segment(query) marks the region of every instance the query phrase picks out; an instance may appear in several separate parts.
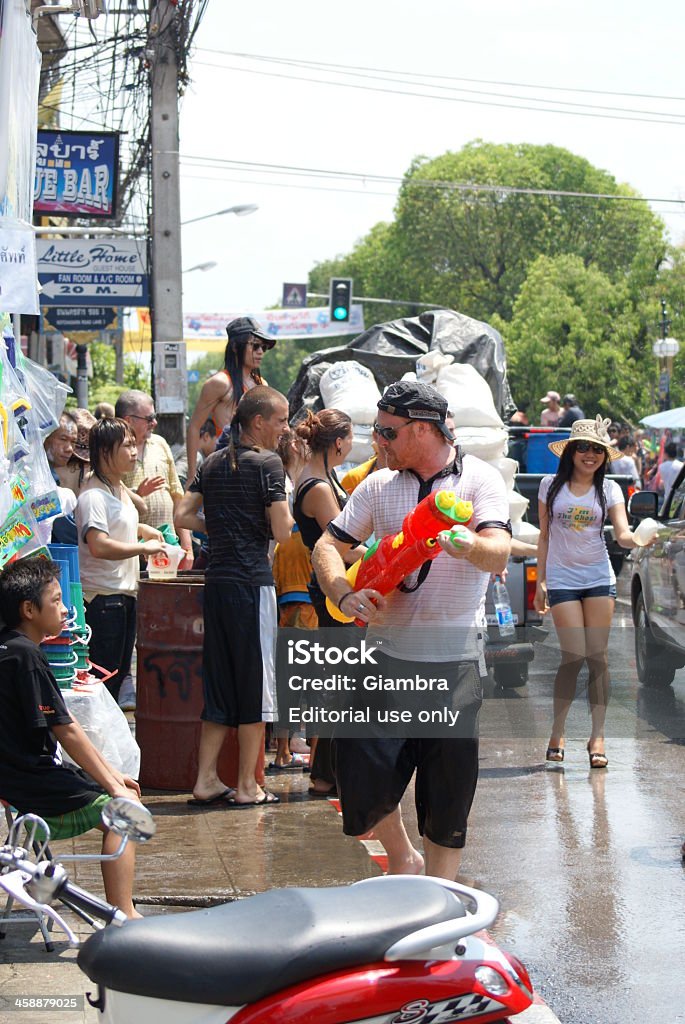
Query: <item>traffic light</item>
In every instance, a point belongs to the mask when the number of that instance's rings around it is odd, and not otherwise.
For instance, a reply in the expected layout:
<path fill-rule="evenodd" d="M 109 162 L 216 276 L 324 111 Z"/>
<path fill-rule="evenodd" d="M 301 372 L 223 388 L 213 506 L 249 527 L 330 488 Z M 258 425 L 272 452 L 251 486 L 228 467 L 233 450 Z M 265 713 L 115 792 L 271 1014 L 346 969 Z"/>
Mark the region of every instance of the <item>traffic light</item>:
<path fill-rule="evenodd" d="M 349 278 L 330 278 L 330 319 L 332 323 L 335 322 L 341 323 L 349 321 L 351 313 L 353 279 Z"/>

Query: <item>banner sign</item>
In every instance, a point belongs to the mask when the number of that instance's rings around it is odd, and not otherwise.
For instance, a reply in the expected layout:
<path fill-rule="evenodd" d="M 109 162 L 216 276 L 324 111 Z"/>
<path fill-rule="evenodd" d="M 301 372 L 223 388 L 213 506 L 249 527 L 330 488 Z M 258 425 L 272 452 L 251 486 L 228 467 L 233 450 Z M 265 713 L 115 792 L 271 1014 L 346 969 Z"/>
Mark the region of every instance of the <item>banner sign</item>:
<path fill-rule="evenodd" d="M 144 239 L 109 238 L 100 240 L 70 238 L 54 240 L 37 239 L 37 264 L 39 281 L 42 287 L 40 298 L 41 305 L 52 306 L 127 306 L 148 305 L 148 286 L 146 244 Z"/>
<path fill-rule="evenodd" d="M 44 327 L 45 332 L 52 330 L 61 333 L 69 333 L 86 331 L 92 332 L 117 328 L 117 311 L 114 307 L 94 306 L 54 306 L 43 309 Z"/>
<path fill-rule="evenodd" d="M 18 221 L 0 218 L 0 312 L 26 314 L 38 314 L 38 294 L 36 284 L 36 246 L 33 228 Z"/>
<path fill-rule="evenodd" d="M 45 214 L 55 214 L 68 217 L 111 218 L 116 214 L 119 137 L 117 132 L 79 132 L 38 130 L 34 191 L 34 211 Z"/>
<path fill-rule="evenodd" d="M 278 340 L 288 341 L 309 338 L 326 340 L 344 335 L 358 335 L 364 332 L 363 309 L 362 305 L 352 305 L 350 322 L 339 324 L 330 322 L 328 306 L 296 310 L 281 309 L 261 311 L 239 309 L 221 313 L 201 314 L 188 313 L 183 318 L 183 337 L 189 351 L 207 352 L 223 351 L 227 342 L 226 326 L 232 319 L 248 315 L 256 319 L 266 333 Z M 131 309 L 124 312 L 124 338 L 125 350 L 133 352 L 149 351 L 151 335 L 150 330 L 150 317 L 148 309 Z"/>
<path fill-rule="evenodd" d="M 299 309 L 279 309 L 253 312 L 233 311 L 226 313 L 202 314 L 188 314 L 184 316 L 184 338 L 188 340 L 194 338 L 212 339 L 221 338 L 226 340 L 226 325 L 233 319 L 239 316 L 248 315 L 256 319 L 264 331 L 276 339 L 325 338 L 351 334 L 358 335 L 364 331 L 363 310 L 362 305 L 352 305 L 350 321 L 341 324 L 329 321 L 329 306 Z"/>

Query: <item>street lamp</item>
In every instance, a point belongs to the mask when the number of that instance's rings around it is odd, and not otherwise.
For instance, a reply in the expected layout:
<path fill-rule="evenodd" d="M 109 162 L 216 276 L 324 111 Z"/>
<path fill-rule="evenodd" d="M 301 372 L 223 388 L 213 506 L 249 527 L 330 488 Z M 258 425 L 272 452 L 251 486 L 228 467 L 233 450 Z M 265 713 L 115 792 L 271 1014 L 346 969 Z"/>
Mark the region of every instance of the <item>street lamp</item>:
<path fill-rule="evenodd" d="M 206 272 L 214 268 L 218 265 L 217 261 L 205 261 L 207 262 L 200 263 L 184 270 L 182 270 L 182 274 L 189 273 L 195 271 L 199 271 Z"/>
<path fill-rule="evenodd" d="M 244 216 L 255 212 L 259 207 L 255 204 L 244 204 L 237 205 L 212 213 L 189 219 L 189 220 L 180 223 L 183 226 L 199 221 L 231 213 L 237 216 Z"/>
<path fill-rule="evenodd" d="M 657 357 L 659 374 L 658 390 L 659 396 L 659 410 L 663 411 L 670 408 L 670 382 L 673 370 L 673 361 L 679 350 L 679 341 L 667 335 L 671 321 L 667 316 L 666 303 L 661 299 L 662 317 L 659 325 L 662 331 L 662 337 L 653 343 L 653 354 Z"/>

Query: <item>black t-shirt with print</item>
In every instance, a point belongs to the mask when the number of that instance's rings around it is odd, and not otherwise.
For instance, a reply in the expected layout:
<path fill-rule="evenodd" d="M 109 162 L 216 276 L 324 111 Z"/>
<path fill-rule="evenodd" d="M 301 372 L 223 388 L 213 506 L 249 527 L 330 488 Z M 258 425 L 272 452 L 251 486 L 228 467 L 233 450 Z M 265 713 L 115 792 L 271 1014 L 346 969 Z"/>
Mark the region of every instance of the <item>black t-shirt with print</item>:
<path fill-rule="evenodd" d="M 74 767 L 60 763 L 60 748 L 51 731 L 53 725 L 69 724 L 72 720 L 44 655 L 38 646 L 19 631 L 5 629 L 0 634 L 0 797 L 22 812 L 32 812 L 48 817 L 59 815 L 89 805 L 103 790 Z"/>
<path fill-rule="evenodd" d="M 239 446 L 237 450 L 238 471 L 231 470 L 230 448 L 215 451 L 199 468 L 189 491 L 202 494 L 207 535 L 210 543 L 209 563 L 206 573 L 207 578 L 261 586 L 273 585 L 273 577 L 268 558 L 268 549 L 271 532 L 266 510 L 272 504 L 286 500 L 284 471 L 281 459 L 273 451 Z"/>

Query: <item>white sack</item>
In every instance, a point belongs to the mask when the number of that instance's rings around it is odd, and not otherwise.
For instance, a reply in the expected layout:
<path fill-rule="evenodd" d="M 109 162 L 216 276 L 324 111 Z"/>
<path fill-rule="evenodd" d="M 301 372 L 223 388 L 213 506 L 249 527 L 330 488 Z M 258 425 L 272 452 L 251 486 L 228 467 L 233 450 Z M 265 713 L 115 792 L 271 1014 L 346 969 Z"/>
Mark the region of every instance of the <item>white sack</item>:
<path fill-rule="evenodd" d="M 516 474 L 518 470 L 518 464 L 516 460 L 504 457 L 493 459 L 490 463 L 493 468 L 497 469 L 503 477 L 507 491 L 512 490 Z"/>
<path fill-rule="evenodd" d="M 497 412 L 489 385 L 471 364 L 454 364 L 440 370 L 437 379 L 436 389 L 447 399 L 449 409 L 453 416 L 456 426 L 481 427 L 502 427 L 503 423 Z"/>
<path fill-rule="evenodd" d="M 507 496 L 509 505 L 509 513 L 512 524 L 520 522 L 528 509 L 529 499 L 512 490 Z"/>
<path fill-rule="evenodd" d="M 320 382 L 320 390 L 325 408 L 338 409 L 347 413 L 355 424 L 368 424 L 374 422 L 377 410 L 377 404 L 381 396 L 372 372 L 357 362 L 352 360 L 336 363 L 323 373 Z"/>
<path fill-rule="evenodd" d="M 482 427 L 457 426 L 455 431 L 457 442 L 465 454 L 471 454 L 487 462 L 502 458 L 507 451 L 508 439 L 508 432 L 503 428 L 480 426 Z"/>

